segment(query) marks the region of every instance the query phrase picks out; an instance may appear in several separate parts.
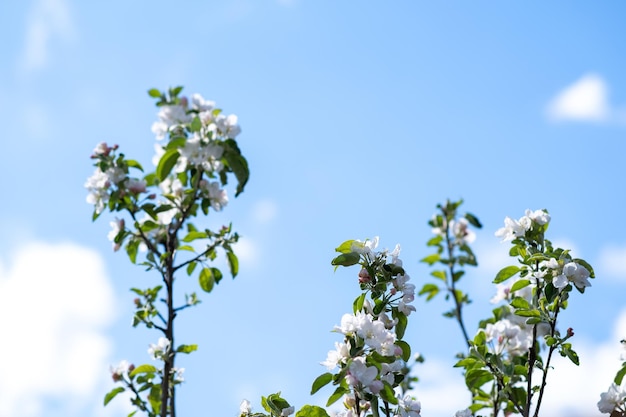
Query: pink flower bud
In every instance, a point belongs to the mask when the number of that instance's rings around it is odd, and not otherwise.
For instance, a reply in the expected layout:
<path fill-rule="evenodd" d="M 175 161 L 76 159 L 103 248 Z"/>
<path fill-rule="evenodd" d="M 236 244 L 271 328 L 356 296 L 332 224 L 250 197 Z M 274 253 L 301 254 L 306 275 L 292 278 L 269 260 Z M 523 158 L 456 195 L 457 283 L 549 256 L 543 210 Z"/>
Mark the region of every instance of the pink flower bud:
<path fill-rule="evenodd" d="M 364 267 L 359 273 L 358 275 L 359 277 L 359 283 L 366 283 L 371 282 L 371 277 L 368 272 Z"/>

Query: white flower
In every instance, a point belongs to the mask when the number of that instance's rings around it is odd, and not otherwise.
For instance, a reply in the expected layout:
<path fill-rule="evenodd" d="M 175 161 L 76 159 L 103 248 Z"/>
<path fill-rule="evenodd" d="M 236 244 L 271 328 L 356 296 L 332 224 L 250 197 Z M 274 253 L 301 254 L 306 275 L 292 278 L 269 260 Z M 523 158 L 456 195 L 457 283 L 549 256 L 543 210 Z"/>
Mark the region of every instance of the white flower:
<path fill-rule="evenodd" d="M 569 281 L 573 282 L 575 286 L 581 289 L 585 287 L 590 287 L 591 285 L 588 280 L 590 273 L 584 266 L 579 264 L 575 262 L 571 262 L 564 265 L 563 272 L 567 277 Z"/>
<path fill-rule="evenodd" d="M 139 193 L 146 192 L 146 185 L 147 187 L 146 181 L 132 178 L 128 178 L 125 183 L 128 190 L 129 191 L 133 193 Z"/>
<path fill-rule="evenodd" d="M 404 315 L 408 316 L 412 313 L 410 312 L 416 311 L 416 310 L 415 306 L 406 304 L 405 302 L 401 300 L 398 304 L 398 310 L 404 314 Z"/>
<path fill-rule="evenodd" d="M 348 369 L 348 373 L 346 375 L 346 380 L 350 386 L 358 386 L 359 384 L 362 386 L 369 386 L 376 378 L 378 374 L 378 369 L 374 366 L 367 366 L 365 362 L 365 358 L 362 357 L 358 357 L 353 360 Z"/>
<path fill-rule="evenodd" d="M 221 211 L 226 204 L 227 206 L 228 200 L 227 190 L 220 188 L 220 183 L 216 181 L 210 182 L 204 180 L 200 183 L 202 188 L 207 194 L 211 201 L 211 206 L 215 211 Z"/>
<path fill-rule="evenodd" d="M 548 223 L 551 219 L 550 215 L 544 210 L 538 210 L 532 211 L 528 208 L 525 213 L 525 216 L 529 218 L 533 221 L 539 225 L 543 225 Z"/>
<path fill-rule="evenodd" d="M 294 413 L 295 411 L 295 410 L 294 406 L 292 406 L 282 409 L 281 413 L 281 417 L 286 417 Z"/>
<path fill-rule="evenodd" d="M 184 188 L 182 182 L 177 178 L 173 177 L 169 177 L 165 179 L 160 183 L 159 182 L 159 187 L 163 193 L 163 194 L 172 195 L 179 198 L 182 198 L 184 192 Z"/>
<path fill-rule="evenodd" d="M 94 204 L 96 213 L 101 213 L 109 199 L 108 187 L 110 187 L 111 183 L 108 175 L 100 170 L 100 168 L 96 168 L 91 177 L 89 177 L 84 185 L 89 192 L 86 199 L 89 204 Z"/>
<path fill-rule="evenodd" d="M 110 222 L 110 225 L 112 229 L 108 234 L 108 238 L 112 243 L 113 241 L 113 248 L 115 252 L 119 249 L 120 245 L 119 243 L 115 243 L 115 239 L 119 233 L 119 232 L 125 228 L 125 223 L 124 219 L 120 219 L 116 217 L 114 221 Z"/>
<path fill-rule="evenodd" d="M 226 138 L 234 138 L 242 131 L 237 123 L 238 119 L 236 115 L 232 114 L 228 116 L 219 115 L 216 117 L 215 122 L 219 130 Z"/>
<path fill-rule="evenodd" d="M 174 383 L 175 382 L 179 382 L 178 383 L 184 382 L 184 379 L 183 374 L 185 370 L 185 368 L 172 368 L 171 373 L 172 371 Z"/>
<path fill-rule="evenodd" d="M 343 343 L 335 342 L 336 350 L 330 351 L 328 353 L 326 361 L 320 363 L 323 365 L 330 371 L 337 367 L 338 363 L 346 363 L 350 356 L 350 347 L 349 343 Z"/>
<path fill-rule="evenodd" d="M 158 121 L 153 123 L 151 130 L 155 135 L 158 141 L 164 139 L 168 131 L 168 125 L 162 121 Z"/>
<path fill-rule="evenodd" d="M 602 393 L 600 401 L 597 404 L 598 408 L 601 413 L 609 414 L 616 409 L 620 409 L 622 412 L 625 403 L 626 395 L 626 390 L 619 386 L 614 383 L 612 383 L 607 392 Z"/>
<path fill-rule="evenodd" d="M 502 319 L 492 324 L 488 323 L 484 330 L 488 342 L 494 342 L 494 353 L 498 354 L 506 352 L 510 355 L 516 356 L 527 352 L 533 342 L 531 333 L 507 319 Z"/>
<path fill-rule="evenodd" d="M 450 229 L 459 244 L 467 244 L 471 243 L 475 240 L 476 236 L 474 232 L 469 229 L 469 223 L 466 218 L 462 218 L 457 221 L 452 220 L 450 223 Z"/>
<path fill-rule="evenodd" d="M 364 254 L 370 256 L 374 256 L 374 251 L 377 247 L 379 242 L 379 237 L 377 236 L 371 240 L 366 238 L 365 242 L 361 242 L 360 240 L 356 240 L 352 243 L 351 248 L 352 251 L 359 254 Z"/>
<path fill-rule="evenodd" d="M 402 398 L 398 398 L 398 409 L 401 417 L 420 417 L 421 405 L 420 401 L 419 401 L 407 394 Z"/>
<path fill-rule="evenodd" d="M 250 414 L 252 409 L 251 407 L 251 403 L 246 399 L 243 399 L 240 405 L 239 411 L 240 409 L 240 415 L 246 415 L 246 416 Z"/>
<path fill-rule="evenodd" d="M 524 236 L 527 229 L 521 224 L 517 221 L 507 216 L 505 219 L 505 227 L 498 229 L 495 233 L 495 237 L 502 237 L 502 242 L 515 239 L 516 238 Z"/>
<path fill-rule="evenodd" d="M 215 107 L 215 102 L 205 100 L 201 95 L 196 93 L 192 95 L 192 108 L 200 112 L 211 112 Z"/>
<path fill-rule="evenodd" d="M 472 417 L 472 415 L 471 410 L 467 409 L 463 410 L 460 410 L 455 413 L 454 417 Z"/>
<path fill-rule="evenodd" d="M 169 339 L 164 337 L 160 337 L 157 344 L 151 344 L 148 350 L 148 354 L 154 359 L 163 359 L 169 351 L 170 343 Z"/>
<path fill-rule="evenodd" d="M 110 371 L 112 375 L 113 380 L 116 381 L 120 381 L 123 377 L 125 375 L 130 371 L 131 366 L 128 361 L 124 360 L 122 360 L 116 367 L 110 366 Z"/>
<path fill-rule="evenodd" d="M 622 339 L 621 341 L 622 351 L 620 355 L 620 360 L 625 361 L 626 361 L 626 339 Z"/>
<path fill-rule="evenodd" d="M 108 156 L 112 148 L 109 147 L 106 142 L 102 142 L 97 145 L 93 151 L 93 155 L 96 156 Z"/>

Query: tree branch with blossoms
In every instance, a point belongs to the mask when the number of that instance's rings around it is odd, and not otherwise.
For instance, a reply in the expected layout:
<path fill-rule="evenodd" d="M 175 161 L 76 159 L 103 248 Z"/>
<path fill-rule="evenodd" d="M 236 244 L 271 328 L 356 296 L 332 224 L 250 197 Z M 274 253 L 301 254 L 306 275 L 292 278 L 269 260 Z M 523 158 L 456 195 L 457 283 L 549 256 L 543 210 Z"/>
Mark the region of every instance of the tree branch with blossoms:
<path fill-rule="evenodd" d="M 560 312 L 567 308 L 570 294 L 574 288 L 582 293 L 591 285 L 588 278 L 594 278 L 593 269 L 585 260 L 570 257 L 569 250 L 554 248 L 545 235 L 551 218 L 546 210 L 528 211 L 518 220 L 506 218 L 504 227 L 496 231 L 496 236 L 512 243 L 509 254 L 517 259 L 519 264 L 506 267 L 499 271 L 493 283 L 499 284 L 498 294 L 492 301 L 507 301 L 506 305 L 494 309 L 492 318 L 482 321 L 478 333 L 471 342 L 469 355 L 455 365 L 465 369 L 466 384 L 474 394 L 474 404 L 470 407 L 474 412 L 487 407 L 492 408 L 494 417 L 502 410 L 506 413 L 518 413 L 525 417 L 538 416 L 545 393 L 545 387 L 553 355 L 557 351 L 578 366 L 579 360 L 569 340 L 574 334 L 571 328 L 562 336 L 555 325 Z M 489 395 L 482 387 L 490 382 L 497 389 Z M 541 379 L 538 385 L 532 380 L 535 372 L 541 372 Z M 545 345 L 548 351 L 545 362 L 540 352 Z M 502 284 L 519 274 L 517 279 L 508 285 Z M 535 395 L 537 395 L 533 413 L 532 406 Z"/>
<path fill-rule="evenodd" d="M 232 248 L 239 238 L 229 224 L 216 231 L 196 228 L 191 219 L 209 215 L 210 211 L 221 211 L 228 202 L 226 187 L 230 174 L 237 180 L 235 197 L 243 191 L 249 176 L 248 165 L 236 142 L 240 129 L 235 115 L 225 116 L 212 102 L 195 93 L 190 99 L 180 95 L 182 86 L 163 92 L 152 88 L 148 94 L 157 100 L 159 120 L 151 127 L 158 140 L 154 160 L 155 170 L 139 178 L 130 174 L 144 171 L 137 161 L 126 158 L 117 145 L 98 144 L 92 155 L 96 169 L 85 185 L 89 192 L 87 201 L 94 205 L 94 221 L 106 210 L 127 215 L 131 225 L 122 217 L 111 222 L 112 230 L 109 234 L 115 252 L 124 246 L 131 262 L 159 272 L 161 284 L 147 289 L 131 288 L 136 295 L 133 328 L 140 324 L 159 330 L 162 334 L 157 343 L 150 345 L 148 352 L 152 359 L 162 363 L 162 368 L 147 364 L 136 367 L 125 362 L 112 369 L 113 380 L 121 384 L 105 395 L 105 405 L 122 392 L 129 390 L 134 396 L 130 401 L 137 408 L 131 415 L 141 411 L 152 417 L 176 416 L 175 387 L 183 382 L 183 368 L 177 368 L 174 362 L 178 353 L 188 354 L 198 349 L 196 344 L 182 344 L 175 347 L 175 320 L 179 312 L 200 302 L 196 294 L 186 295 L 184 304 L 176 307 L 175 273 L 184 268 L 188 276 L 196 275 L 201 289 L 210 293 L 223 277 L 221 270 L 210 265 L 216 258 L 218 249 L 224 250 L 232 277 L 238 274 L 238 260 Z M 157 305 L 158 300 L 164 304 L 162 308 Z M 153 382 L 158 376 L 160 383 Z"/>

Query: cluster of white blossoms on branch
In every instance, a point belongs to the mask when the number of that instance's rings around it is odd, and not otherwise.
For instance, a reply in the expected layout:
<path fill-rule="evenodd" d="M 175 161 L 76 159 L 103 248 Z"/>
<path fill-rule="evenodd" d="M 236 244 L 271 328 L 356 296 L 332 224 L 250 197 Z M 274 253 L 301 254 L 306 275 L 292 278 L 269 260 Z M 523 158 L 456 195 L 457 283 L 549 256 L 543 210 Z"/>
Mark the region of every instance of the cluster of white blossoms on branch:
<path fill-rule="evenodd" d="M 519 220 L 515 220 L 507 216 L 505 219 L 505 227 L 498 229 L 495 233 L 495 237 L 501 237 L 503 242 L 504 241 L 512 240 L 516 238 L 524 237 L 527 231 L 531 230 L 535 225 L 542 226 L 548 224 L 550 221 L 550 215 L 544 210 L 536 210 L 534 211 L 527 209 L 524 216 L 522 216 Z"/>

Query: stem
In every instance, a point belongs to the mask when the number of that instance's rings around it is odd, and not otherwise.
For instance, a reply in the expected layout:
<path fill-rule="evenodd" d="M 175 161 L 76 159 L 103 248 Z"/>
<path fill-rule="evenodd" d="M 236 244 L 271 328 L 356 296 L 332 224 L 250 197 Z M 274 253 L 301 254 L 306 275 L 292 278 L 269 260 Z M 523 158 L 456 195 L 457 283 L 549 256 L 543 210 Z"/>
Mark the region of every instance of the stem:
<path fill-rule="evenodd" d="M 551 358 L 553 353 L 556 348 L 556 344 L 549 347 L 549 350 L 546 363 L 544 368 L 541 386 L 538 398 L 537 405 L 535 410 L 534 417 L 538 417 L 541 404 L 544 392 L 545 387 L 547 383 L 547 377 L 548 371 L 550 367 Z M 556 332 L 556 320 L 559 312 L 560 304 L 560 298 L 558 303 L 556 305 L 554 317 L 550 324 L 551 330 L 551 337 L 554 337 Z"/>
<path fill-rule="evenodd" d="M 455 305 L 455 316 L 459 325 L 468 348 L 470 347 L 470 340 L 463 321 L 462 314 L 462 301 L 457 299 L 454 276 L 454 266 L 453 257 L 454 245 L 449 234 L 449 222 L 447 218 L 447 214 L 445 210 L 442 210 L 446 219 L 445 236 L 448 253 L 448 266 L 450 277 L 450 283 L 448 286 L 448 290 L 452 295 Z"/>
<path fill-rule="evenodd" d="M 170 416 L 175 417 L 174 398 L 174 386 L 171 387 L 171 397 L 170 394 L 170 377 L 174 363 L 175 358 L 174 335 L 174 320 L 176 314 L 173 305 L 173 280 L 172 255 L 169 255 L 167 261 L 166 272 L 163 278 L 166 286 L 167 294 L 167 326 L 165 330 L 165 336 L 170 342 L 170 352 L 165 361 L 161 384 L 161 409 L 160 413 L 161 417 L 167 417 L 168 413 L 168 405 L 170 410 Z"/>
<path fill-rule="evenodd" d="M 166 304 L 167 306 L 167 325 L 165 331 L 165 336 L 170 342 L 170 354 L 165 361 L 161 385 L 161 417 L 167 417 L 169 407 L 169 413 L 170 417 L 176 417 L 175 398 L 175 386 L 170 384 L 170 376 L 174 367 L 176 354 L 174 342 L 174 320 L 176 316 L 176 310 L 174 306 L 174 273 L 176 269 L 174 266 L 174 260 L 175 252 L 178 240 L 177 237 L 178 233 L 189 216 L 194 203 L 198 197 L 200 179 L 202 178 L 203 173 L 200 169 L 194 187 L 194 191 L 190 203 L 183 211 L 181 206 L 181 216 L 179 220 L 172 223 L 169 227 L 165 244 L 166 250 L 165 269 L 163 275 L 163 280 L 165 284 L 167 292 Z"/>

